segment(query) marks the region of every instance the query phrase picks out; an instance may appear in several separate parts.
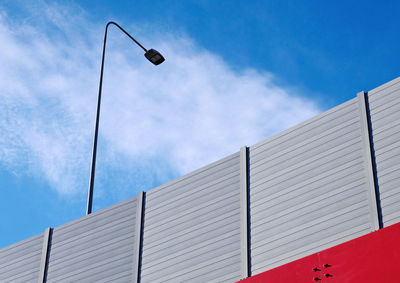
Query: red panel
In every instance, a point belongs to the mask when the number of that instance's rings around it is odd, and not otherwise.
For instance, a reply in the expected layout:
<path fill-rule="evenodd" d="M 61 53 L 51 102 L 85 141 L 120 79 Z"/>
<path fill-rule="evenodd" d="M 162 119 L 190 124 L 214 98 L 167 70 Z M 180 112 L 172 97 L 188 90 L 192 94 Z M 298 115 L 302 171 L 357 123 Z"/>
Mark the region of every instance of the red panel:
<path fill-rule="evenodd" d="M 329 264 L 328 267 L 322 267 L 323 273 L 333 275 L 332 277 L 324 278 L 324 282 L 338 283 L 353 282 L 373 283 L 400 282 L 400 275 L 397 273 L 400 272 L 400 224 L 396 224 L 345 243 L 323 251 L 320 254 L 321 265 Z"/>
<path fill-rule="evenodd" d="M 306 283 L 315 282 L 312 278 L 316 277 L 320 278 L 322 272 L 318 271 L 313 271 L 313 268 L 318 268 L 318 254 L 314 254 L 303 258 L 284 265 L 260 274 L 251 277 L 239 282 L 244 283 L 258 283 L 262 282 L 281 283 Z"/>
<path fill-rule="evenodd" d="M 314 282 L 339 283 L 373 283 L 400 282 L 400 223 L 388 227 L 320 252 L 292 262 L 276 268 L 240 281 L 242 283 L 258 283 L 262 282 L 269 283 L 309 283 Z M 312 270 L 318 266 L 321 272 Z"/>

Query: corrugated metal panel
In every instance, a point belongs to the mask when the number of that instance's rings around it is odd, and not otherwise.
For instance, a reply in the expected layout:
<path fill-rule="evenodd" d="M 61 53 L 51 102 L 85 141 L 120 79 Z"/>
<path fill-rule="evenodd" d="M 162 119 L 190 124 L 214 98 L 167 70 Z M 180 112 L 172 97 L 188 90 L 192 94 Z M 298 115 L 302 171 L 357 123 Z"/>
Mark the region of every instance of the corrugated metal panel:
<path fill-rule="evenodd" d="M 32 237 L 0 250 L 0 282 L 35 282 L 38 280 L 42 248 L 43 234 L 39 234 L 39 235 Z"/>
<path fill-rule="evenodd" d="M 51 240 L 47 278 L 47 282 L 105 282 L 108 280 L 121 280 L 126 277 L 127 281 L 132 281 L 134 252 L 136 216 L 136 197 L 128 200 L 84 217 L 61 226 L 54 228 Z"/>
<path fill-rule="evenodd" d="M 50 241 L 47 282 L 135 282 L 137 264 L 133 261 L 141 259 L 140 273 L 141 282 L 231 282 L 240 280 L 246 271 L 246 250 L 241 249 L 246 239 L 246 226 L 250 225 L 250 261 L 252 275 L 336 245 L 372 231 L 376 225 L 377 214 L 374 205 L 374 173 L 370 171 L 373 157 L 365 158 L 369 153 L 369 136 L 366 111 L 361 111 L 363 94 L 318 116 L 249 148 L 249 152 L 242 149 L 242 164 L 240 168 L 240 154 L 236 153 L 212 164 L 157 188 L 150 190 L 144 195 L 143 226 L 142 242 L 135 237 L 142 224 L 136 197 L 53 229 Z M 368 97 L 373 139 L 372 148 L 377 166 L 377 176 L 384 227 L 400 221 L 400 116 L 400 78 L 369 92 Z M 0 282 L 28 282 L 37 280 L 43 244 L 42 234 L 0 250 Z M 250 224 L 246 222 L 246 196 L 250 199 Z M 249 161 L 249 172 L 244 161 Z M 249 184 L 249 195 L 245 193 Z M 142 244 L 142 254 L 138 249 Z"/>
<path fill-rule="evenodd" d="M 362 138 L 359 103 L 356 98 L 345 103 L 263 142 L 250 147 L 250 175 L 251 261 L 253 275 L 335 245 L 364 234 L 373 230 L 369 209 L 369 198 Z"/>
<path fill-rule="evenodd" d="M 400 221 L 400 128 L 400 77 L 369 92 L 369 101 L 371 120 L 373 139 L 373 145 L 375 152 L 375 157 L 377 169 L 377 176 L 382 212 L 383 223 L 384 227 L 391 225 Z"/>
<path fill-rule="evenodd" d="M 141 277 L 141 282 L 213 282 L 232 282 L 240 279 L 240 188 L 239 152 L 160 187 L 146 192 Z"/>

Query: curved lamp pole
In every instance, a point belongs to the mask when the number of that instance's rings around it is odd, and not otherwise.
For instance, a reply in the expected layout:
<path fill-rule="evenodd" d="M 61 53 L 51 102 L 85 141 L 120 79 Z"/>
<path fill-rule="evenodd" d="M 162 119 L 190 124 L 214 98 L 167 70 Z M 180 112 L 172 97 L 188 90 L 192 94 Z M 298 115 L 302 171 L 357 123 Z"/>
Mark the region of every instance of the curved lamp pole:
<path fill-rule="evenodd" d="M 97 147 L 98 134 L 101 99 L 102 88 L 103 76 L 104 64 L 106 44 L 108 28 L 111 24 L 116 26 L 140 47 L 145 51 L 144 55 L 149 61 L 155 65 L 158 65 L 165 61 L 164 57 L 157 51 L 153 49 L 146 49 L 118 24 L 111 21 L 107 23 L 105 28 L 104 41 L 103 46 L 101 67 L 99 87 L 97 107 L 95 128 L 92 157 L 90 178 L 88 194 L 87 206 L 86 215 L 91 214 L 92 211 L 93 193 L 95 174 L 96 159 Z"/>

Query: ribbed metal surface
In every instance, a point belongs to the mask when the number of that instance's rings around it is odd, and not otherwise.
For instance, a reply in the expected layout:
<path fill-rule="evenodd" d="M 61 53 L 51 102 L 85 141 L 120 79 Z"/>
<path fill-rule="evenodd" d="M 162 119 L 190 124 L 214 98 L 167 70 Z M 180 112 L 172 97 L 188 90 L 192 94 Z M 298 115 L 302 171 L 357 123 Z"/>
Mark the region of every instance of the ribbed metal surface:
<path fill-rule="evenodd" d="M 129 200 L 99 211 L 77 220 L 55 228 L 51 240 L 47 278 L 47 282 L 105 282 L 109 281 L 130 282 L 133 271 L 133 253 L 136 218 L 136 197 Z"/>
<path fill-rule="evenodd" d="M 379 227 L 374 180 L 377 180 L 379 203 L 382 207 L 383 225 L 387 226 L 400 221 L 400 114 L 400 78 L 369 92 L 367 101 L 362 93 L 355 98 L 297 126 L 242 151 L 241 166 L 240 154 L 236 153 L 187 175 L 131 199 L 55 228 L 49 235 L 47 282 L 134 282 L 137 276 L 144 282 L 235 282 L 246 276 L 248 264 L 253 275 L 368 233 Z M 43 246 L 43 234 L 31 238 L 0 250 L 0 282 L 37 282 Z M 143 230 L 142 238 L 136 238 L 137 230 Z M 377 173 L 372 169 L 376 161 Z M 251 247 L 246 251 L 246 241 Z"/>
<path fill-rule="evenodd" d="M 369 92 L 369 101 L 373 140 L 373 145 L 375 152 L 377 171 L 377 175 L 382 213 L 383 223 L 384 227 L 391 225 L 400 221 L 400 128 L 400 77 L 394 80 Z"/>
<path fill-rule="evenodd" d="M 345 103 L 263 142 L 250 147 L 250 199 L 251 245 L 251 266 L 253 275 L 335 245 L 372 231 L 369 213 L 368 194 L 361 129 L 359 104 L 356 98 Z"/>
<path fill-rule="evenodd" d="M 0 250 L 0 282 L 4 283 L 7 282 L 37 282 L 39 274 L 42 246 L 43 234 L 39 234 L 39 235 L 32 237 Z"/>
<path fill-rule="evenodd" d="M 147 192 L 146 197 L 144 220 L 143 248 L 141 274 L 141 282 L 232 282 L 240 279 L 240 176 L 239 152 L 188 175 Z"/>

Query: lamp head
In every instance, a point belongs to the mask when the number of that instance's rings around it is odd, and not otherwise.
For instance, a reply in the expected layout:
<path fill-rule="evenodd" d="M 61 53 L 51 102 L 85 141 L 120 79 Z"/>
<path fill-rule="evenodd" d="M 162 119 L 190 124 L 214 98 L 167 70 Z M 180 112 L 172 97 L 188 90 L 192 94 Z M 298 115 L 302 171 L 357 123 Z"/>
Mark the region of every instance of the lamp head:
<path fill-rule="evenodd" d="M 157 51 L 153 49 L 150 49 L 144 54 L 147 59 L 152 63 L 155 65 L 158 65 L 165 61 L 165 58 Z"/>

